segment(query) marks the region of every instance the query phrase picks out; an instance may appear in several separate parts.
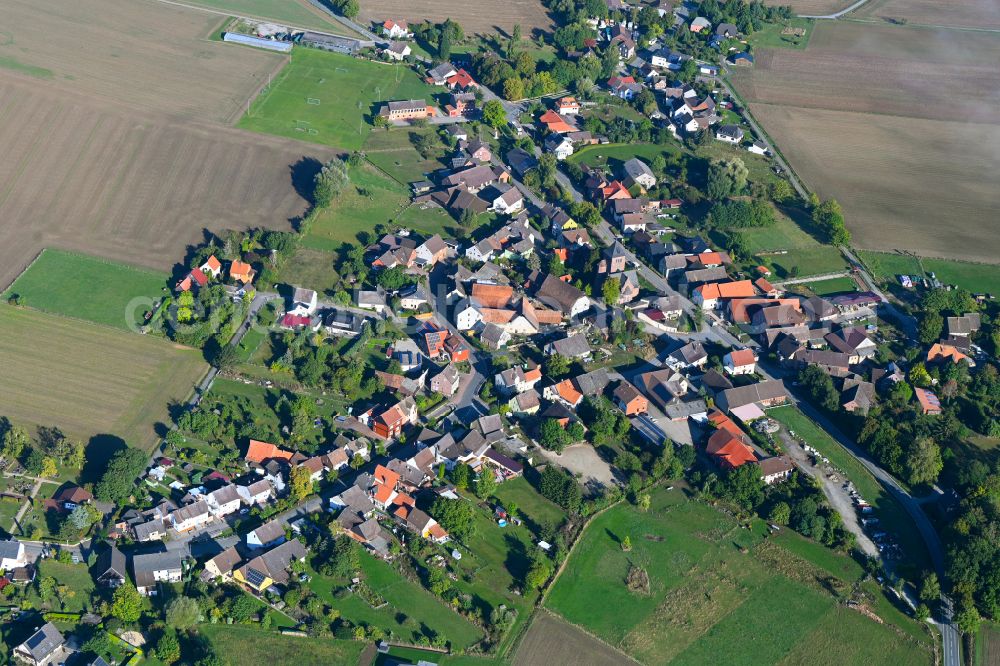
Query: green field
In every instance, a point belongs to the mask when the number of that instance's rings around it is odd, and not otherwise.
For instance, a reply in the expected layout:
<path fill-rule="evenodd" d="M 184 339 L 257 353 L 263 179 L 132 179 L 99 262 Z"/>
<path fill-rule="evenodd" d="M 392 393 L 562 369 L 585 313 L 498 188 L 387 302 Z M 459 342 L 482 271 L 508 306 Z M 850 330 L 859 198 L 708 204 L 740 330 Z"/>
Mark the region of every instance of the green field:
<path fill-rule="evenodd" d="M 899 274 L 918 275 L 933 272 L 940 281 L 947 285 L 955 285 L 974 293 L 988 293 L 1000 296 L 1000 268 L 993 265 L 932 258 L 917 258 L 911 255 L 866 251 L 859 251 L 859 255 L 875 277 L 880 280 L 894 282 Z"/>
<path fill-rule="evenodd" d="M 331 17 L 328 21 L 319 10 L 311 7 L 303 0 L 186 0 L 187 4 L 249 17 L 269 19 L 275 22 L 288 24 L 293 27 L 308 28 L 331 33 L 354 36 L 353 32 Z"/>
<path fill-rule="evenodd" d="M 392 220 L 409 203 L 408 188 L 384 175 L 369 165 L 350 169 L 350 185 L 342 191 L 331 205 L 318 213 L 304 243 L 312 249 L 334 249 L 345 243 L 358 243 L 357 233 L 364 231 L 372 234 L 374 225 Z"/>
<path fill-rule="evenodd" d="M 295 46 L 288 62 L 268 89 L 253 102 L 249 112 L 237 124 L 241 128 L 352 150 L 361 148 L 372 129 L 371 119 L 383 101 L 416 98 L 426 99 L 430 103 L 432 94 L 438 92 L 423 82 L 413 70 L 404 65 L 380 64 L 343 55 Z"/>
<path fill-rule="evenodd" d="M 850 479 L 864 499 L 874 507 L 883 527 L 896 535 L 907 557 L 907 563 L 918 568 L 925 566 L 928 560 L 926 549 L 905 509 L 893 499 L 881 484 L 838 442 L 795 407 L 785 406 L 769 410 L 767 415 L 779 421 L 826 457 Z"/>
<path fill-rule="evenodd" d="M 361 642 L 342 640 L 286 636 L 273 632 L 250 627 L 219 624 L 203 624 L 197 629 L 211 644 L 223 663 L 233 666 L 256 666 L 286 659 L 305 666 L 328 666 L 334 664 L 355 665 L 365 645 Z"/>
<path fill-rule="evenodd" d="M 931 662 L 930 642 L 918 624 L 901 616 L 878 591 L 869 594 L 871 609 L 887 622 L 883 627 L 855 612 L 843 610 L 837 597 L 817 581 L 823 581 L 847 596 L 862 572 L 851 559 L 794 535 L 770 537 L 762 524 L 755 522 L 750 530 L 740 526 L 735 519 L 704 503 L 687 499 L 680 490 L 654 492 L 651 508 L 645 514 L 626 502 L 594 519 L 581 538 L 544 605 L 646 664 L 682 663 L 773 664 L 809 652 L 811 645 L 828 645 L 828 663 L 849 664 L 888 663 L 918 664 Z M 649 578 L 649 593 L 629 591 L 624 582 L 631 567 L 644 568 Z M 854 645 L 841 649 L 834 648 L 844 623 L 852 627 Z M 620 540 L 629 535 L 632 551 L 623 552 Z"/>
<path fill-rule="evenodd" d="M 512 502 L 516 504 L 518 515 L 537 525 L 547 524 L 556 527 L 565 519 L 565 513 L 562 508 L 540 495 L 523 476 L 501 483 L 495 494 L 496 499 L 501 503 L 506 506 Z"/>
<path fill-rule="evenodd" d="M 5 294 L 4 299 L 16 293 L 22 298 L 22 304 L 37 309 L 128 330 L 156 300 L 162 297 L 169 278 L 167 274 L 61 250 L 45 249 L 27 270 L 18 277 Z M 132 299 L 140 299 L 141 306 L 129 308 Z"/>
<path fill-rule="evenodd" d="M 751 35 L 749 41 L 756 49 L 769 48 L 780 48 L 804 50 L 807 46 L 812 35 L 815 22 L 809 19 L 794 18 L 775 23 L 768 23 Z M 789 35 L 783 35 L 782 31 L 785 27 L 806 29 L 805 35 L 799 39 Z"/>
<path fill-rule="evenodd" d="M 207 368 L 200 351 L 179 346 L 155 337 L 138 335 L 87 322 L 53 315 L 30 309 L 0 305 L 0 386 L 4 387 L 0 412 L 16 422 L 59 427 L 69 436 L 86 441 L 96 435 L 114 435 L 135 446 L 150 447 L 156 440 L 156 425 L 169 422 L 168 403 L 186 398 Z"/>

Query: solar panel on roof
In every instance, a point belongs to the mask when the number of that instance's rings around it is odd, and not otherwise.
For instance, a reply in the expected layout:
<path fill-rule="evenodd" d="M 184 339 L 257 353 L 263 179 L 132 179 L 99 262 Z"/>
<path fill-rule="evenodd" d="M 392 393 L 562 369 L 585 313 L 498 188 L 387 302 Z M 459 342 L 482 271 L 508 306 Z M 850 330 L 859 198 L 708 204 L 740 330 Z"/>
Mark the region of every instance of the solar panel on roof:
<path fill-rule="evenodd" d="M 263 584 L 267 577 L 265 574 L 253 568 L 249 568 L 246 575 L 247 583 L 255 587 L 259 587 Z"/>

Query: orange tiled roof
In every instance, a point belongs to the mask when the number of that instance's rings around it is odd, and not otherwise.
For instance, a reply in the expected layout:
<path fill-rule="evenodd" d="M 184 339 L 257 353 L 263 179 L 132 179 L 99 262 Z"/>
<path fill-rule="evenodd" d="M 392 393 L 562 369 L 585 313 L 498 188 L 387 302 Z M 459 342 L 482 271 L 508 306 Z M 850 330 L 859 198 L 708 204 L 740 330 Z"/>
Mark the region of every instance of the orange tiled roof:
<path fill-rule="evenodd" d="M 213 271 L 217 271 L 221 269 L 221 264 L 219 260 L 213 255 L 206 260 L 205 265 Z"/>
<path fill-rule="evenodd" d="M 969 357 L 954 346 L 936 343 L 929 349 L 927 356 L 928 362 L 933 362 L 941 360 L 948 360 L 954 363 L 957 363 L 963 360 L 968 360 Z"/>
<path fill-rule="evenodd" d="M 377 482 L 383 485 L 387 485 L 391 488 L 395 488 L 400 479 L 399 474 L 379 464 L 375 469 L 373 475 Z"/>
<path fill-rule="evenodd" d="M 502 308 L 508 304 L 513 296 L 513 287 L 506 285 L 499 285 L 480 283 L 473 283 L 471 296 L 478 301 L 481 305 L 488 308 Z"/>
<path fill-rule="evenodd" d="M 750 365 L 755 363 L 756 359 L 752 350 L 748 349 L 741 350 L 737 350 L 730 352 L 730 357 L 734 366 Z"/>
<path fill-rule="evenodd" d="M 571 379 L 565 379 L 557 384 L 555 387 L 557 392 L 562 399 L 571 404 L 575 405 L 582 399 L 583 395 L 576 388 Z"/>
<path fill-rule="evenodd" d="M 545 125 L 549 131 L 557 133 L 566 133 L 575 131 L 574 127 L 566 122 L 556 111 L 548 110 L 539 117 L 539 122 Z"/>
<path fill-rule="evenodd" d="M 390 500 L 395 492 L 392 486 L 385 484 L 378 484 L 374 494 L 374 499 L 379 503 L 383 505 L 387 504 Z"/>
<path fill-rule="evenodd" d="M 718 285 L 721 298 L 744 298 L 756 296 L 756 292 L 750 280 L 742 280 L 738 281 L 719 283 Z"/>
<path fill-rule="evenodd" d="M 250 440 L 249 447 L 245 459 L 251 462 L 258 463 L 262 463 L 270 459 L 289 460 L 293 457 L 293 453 L 282 449 L 273 444 L 255 440 Z"/>

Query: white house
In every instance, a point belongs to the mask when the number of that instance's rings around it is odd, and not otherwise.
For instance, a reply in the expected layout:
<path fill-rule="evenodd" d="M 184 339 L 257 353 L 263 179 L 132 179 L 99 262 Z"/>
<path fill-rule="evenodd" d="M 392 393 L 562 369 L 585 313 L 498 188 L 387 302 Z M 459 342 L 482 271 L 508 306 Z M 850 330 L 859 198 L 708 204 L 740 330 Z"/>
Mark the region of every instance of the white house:
<path fill-rule="evenodd" d="M 389 19 L 382 24 L 382 34 L 390 39 L 402 39 L 411 36 L 411 34 L 408 29 L 408 25 L 406 21 L 396 21 Z"/>
<path fill-rule="evenodd" d="M 169 514 L 169 519 L 174 529 L 178 532 L 187 532 L 202 527 L 213 520 L 213 516 L 209 508 L 208 503 L 204 500 L 198 500 L 198 501 L 183 507 Z"/>
<path fill-rule="evenodd" d="M 412 53 L 412 50 L 410 46 L 404 42 L 393 41 L 383 52 L 390 59 L 397 61 L 401 61 Z"/>
<path fill-rule="evenodd" d="M 0 541 L 0 570 L 7 571 L 23 566 L 26 562 L 24 544 L 16 540 L 12 539 L 10 540 Z"/>
<path fill-rule="evenodd" d="M 725 372 L 730 375 L 746 375 L 753 374 L 756 369 L 756 358 L 752 349 L 732 350 L 724 356 L 723 363 Z"/>
<path fill-rule="evenodd" d="M 747 151 L 755 154 L 762 155 L 767 155 L 769 151 L 766 145 L 762 141 L 757 140 L 747 147 Z"/>
<path fill-rule="evenodd" d="M 238 492 L 243 502 L 249 506 L 262 505 L 271 500 L 274 496 L 274 488 L 268 480 L 264 479 L 245 486 L 236 486 Z"/>
<path fill-rule="evenodd" d="M 157 594 L 157 582 L 180 582 L 183 572 L 182 555 L 179 550 L 134 555 L 132 559 L 133 574 L 137 591 L 146 596 L 152 596 Z"/>
<path fill-rule="evenodd" d="M 199 268 L 205 275 L 210 275 L 214 278 L 218 278 L 221 274 L 222 268 L 221 262 L 212 254 Z"/>
<path fill-rule="evenodd" d="M 415 285 L 400 295 L 400 307 L 405 310 L 418 310 L 422 305 L 426 305 L 428 301 L 426 294 L 423 288 L 419 285 Z"/>
<path fill-rule="evenodd" d="M 546 140 L 544 144 L 546 152 L 554 154 L 559 161 L 564 160 L 573 154 L 574 150 L 572 141 L 564 135 L 556 134 L 552 134 Z"/>
<path fill-rule="evenodd" d="M 292 302 L 292 306 L 288 313 L 300 316 L 310 316 L 315 313 L 318 303 L 318 299 L 316 291 L 304 288 L 296 287 L 293 293 Z"/>
<path fill-rule="evenodd" d="M 283 524 L 277 520 L 271 520 L 252 531 L 248 533 L 245 538 L 247 546 L 253 550 L 274 546 L 284 542 L 286 538 L 286 534 Z"/>
<path fill-rule="evenodd" d="M 526 371 L 520 366 L 514 366 L 495 375 L 494 382 L 496 387 L 501 391 L 508 394 L 518 394 L 523 393 L 533 388 L 542 379 L 542 374 L 539 366 Z"/>
<path fill-rule="evenodd" d="M 470 330 L 478 323 L 483 320 L 478 307 L 474 306 L 468 299 L 463 299 L 455 306 L 455 325 L 460 330 Z"/>
<path fill-rule="evenodd" d="M 242 503 L 242 499 L 236 485 L 229 484 L 208 494 L 205 499 L 212 514 L 217 518 L 221 518 L 234 513 L 240 509 Z"/>
<path fill-rule="evenodd" d="M 520 192 L 517 188 L 507 185 L 506 189 L 502 188 L 498 188 L 499 194 L 492 202 L 491 209 L 496 212 L 509 215 L 516 213 L 522 210 L 524 205 L 524 199 Z"/>
<path fill-rule="evenodd" d="M 736 145 L 742 142 L 744 135 L 744 131 L 739 127 L 735 125 L 720 125 L 716 131 L 715 138 L 720 141 Z"/>

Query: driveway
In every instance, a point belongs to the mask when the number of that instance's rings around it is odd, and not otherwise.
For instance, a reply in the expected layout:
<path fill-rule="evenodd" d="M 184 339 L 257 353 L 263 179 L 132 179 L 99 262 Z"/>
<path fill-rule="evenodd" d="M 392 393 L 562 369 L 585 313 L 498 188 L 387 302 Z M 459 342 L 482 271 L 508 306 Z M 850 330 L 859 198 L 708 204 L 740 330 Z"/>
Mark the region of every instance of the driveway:
<path fill-rule="evenodd" d="M 788 456 L 792 459 L 798 468 L 819 481 L 823 492 L 832 507 L 841 515 L 845 528 L 856 536 L 858 547 L 867 555 L 878 558 L 879 552 L 876 546 L 865 533 L 858 521 L 853 502 L 844 486 L 845 478 L 828 465 L 815 466 L 812 462 L 812 458 L 788 432 L 783 426 L 778 435 Z"/>

